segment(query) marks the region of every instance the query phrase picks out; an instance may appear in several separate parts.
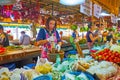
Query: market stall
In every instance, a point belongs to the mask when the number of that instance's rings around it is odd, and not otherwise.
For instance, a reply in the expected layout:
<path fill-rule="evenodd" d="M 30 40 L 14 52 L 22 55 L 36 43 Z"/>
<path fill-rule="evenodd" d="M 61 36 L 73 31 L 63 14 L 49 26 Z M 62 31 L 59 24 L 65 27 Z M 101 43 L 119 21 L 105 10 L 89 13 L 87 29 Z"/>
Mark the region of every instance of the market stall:
<path fill-rule="evenodd" d="M 4 0 L 5 1 L 0 1 L 0 23 L 4 28 L 5 32 L 9 35 L 9 39 L 10 45 L 6 47 L 0 46 L 0 80 L 120 80 L 120 35 L 118 26 L 119 24 L 117 20 L 120 16 L 119 15 L 120 0 L 105 0 L 107 1 L 101 0 L 77 0 L 82 1 L 73 5 L 65 4 L 65 1 L 71 2 L 68 0 L 64 0 L 64 1 L 60 0 L 8 0 L 8 2 Z M 25 31 L 30 37 L 30 42 L 33 41 L 31 45 L 22 45 L 19 43 L 20 31 Z M 59 41 L 55 38 L 56 33 L 54 34 L 50 34 L 53 33 L 46 28 L 51 25 L 50 24 L 54 25 L 56 31 L 60 37 Z M 18 65 L 13 69 L 9 69 L 9 67 L 6 67 L 2 64 L 8 64 L 11 63 L 17 63 Z M 85 35 L 91 30 L 89 29 L 94 26 L 96 30 L 90 31 L 95 33 L 92 34 L 93 37 Z M 47 21 L 48 17 L 55 17 L 55 22 L 54 20 L 46 26 Z M 44 40 L 43 38 L 45 37 L 44 32 L 38 33 L 41 29 L 46 30 L 46 37 Z M 108 16 L 102 14 L 103 10 L 110 15 L 106 15 Z M 37 40 L 36 37 L 38 35 L 43 37 Z M 92 40 L 93 42 L 92 47 L 88 48 Z M 34 57 L 38 60 L 33 62 Z M 89 38 L 90 42 L 86 39 Z M 89 22 L 92 24 L 89 26 Z M 42 43 L 42 38 L 44 41 Z M 1 42 L 1 36 L 0 39 Z M 58 43 L 61 42 L 61 44 Z M 41 56 L 42 53 L 42 58 Z"/>
<path fill-rule="evenodd" d="M 34 57 L 40 56 L 40 49 L 36 47 L 33 48 L 29 49 L 31 50 L 19 50 L 15 51 L 17 50 L 13 51 L 6 51 L 4 54 L 0 55 L 0 65 L 3 64 L 13 62 L 19 61 L 27 59 L 32 59 Z"/>

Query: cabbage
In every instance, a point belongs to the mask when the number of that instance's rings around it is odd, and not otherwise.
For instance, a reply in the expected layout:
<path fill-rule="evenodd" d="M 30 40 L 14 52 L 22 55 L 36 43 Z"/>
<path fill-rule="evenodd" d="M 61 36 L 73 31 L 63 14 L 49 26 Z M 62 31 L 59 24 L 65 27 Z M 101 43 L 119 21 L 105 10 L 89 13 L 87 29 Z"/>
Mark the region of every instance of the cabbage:
<path fill-rule="evenodd" d="M 82 72 L 78 77 L 77 75 L 77 80 L 89 80 L 86 75 Z"/>
<path fill-rule="evenodd" d="M 112 45 L 110 49 L 111 50 L 115 51 L 120 52 L 120 46 L 116 45 Z"/>

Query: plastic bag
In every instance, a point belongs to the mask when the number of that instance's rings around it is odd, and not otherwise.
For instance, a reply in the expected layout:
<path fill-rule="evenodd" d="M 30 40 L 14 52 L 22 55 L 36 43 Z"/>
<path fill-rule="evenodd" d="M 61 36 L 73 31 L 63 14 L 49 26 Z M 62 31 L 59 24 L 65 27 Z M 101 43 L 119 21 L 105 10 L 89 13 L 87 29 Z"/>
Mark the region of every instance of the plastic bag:
<path fill-rule="evenodd" d="M 35 71 L 38 73 L 46 74 L 50 72 L 52 70 L 52 66 L 50 64 L 47 59 L 41 58 L 38 57 L 37 63 L 35 67 Z"/>

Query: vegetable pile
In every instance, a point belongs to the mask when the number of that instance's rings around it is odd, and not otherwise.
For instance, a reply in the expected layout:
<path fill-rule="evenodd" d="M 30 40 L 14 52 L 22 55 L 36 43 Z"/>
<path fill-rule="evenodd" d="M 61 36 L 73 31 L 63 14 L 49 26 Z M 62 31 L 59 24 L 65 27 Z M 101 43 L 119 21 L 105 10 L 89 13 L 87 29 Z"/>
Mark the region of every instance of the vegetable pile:
<path fill-rule="evenodd" d="M 116 63 L 120 63 L 120 56 L 119 52 L 111 50 L 107 48 L 103 50 L 96 53 L 92 53 L 91 55 L 94 59 L 99 60 L 103 60 Z"/>
<path fill-rule="evenodd" d="M 2 47 L 0 49 L 0 54 L 4 54 L 6 51 L 6 49 Z"/>

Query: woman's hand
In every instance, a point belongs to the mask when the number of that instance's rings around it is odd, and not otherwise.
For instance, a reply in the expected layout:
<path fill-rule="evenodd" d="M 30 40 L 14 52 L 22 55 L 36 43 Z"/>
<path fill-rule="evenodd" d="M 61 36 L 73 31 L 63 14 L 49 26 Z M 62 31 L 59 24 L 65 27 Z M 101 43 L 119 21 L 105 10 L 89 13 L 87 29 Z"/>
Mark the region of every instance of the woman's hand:
<path fill-rule="evenodd" d="M 55 47 L 58 52 L 61 50 L 61 46 L 58 44 L 57 43 L 56 47 Z"/>
<path fill-rule="evenodd" d="M 36 42 L 36 44 L 37 46 L 42 45 L 43 45 L 48 42 L 47 38 L 46 40 L 41 40 Z"/>
<path fill-rule="evenodd" d="M 47 38 L 48 42 L 53 42 L 55 40 L 55 36 L 50 36 L 52 37 Z"/>

